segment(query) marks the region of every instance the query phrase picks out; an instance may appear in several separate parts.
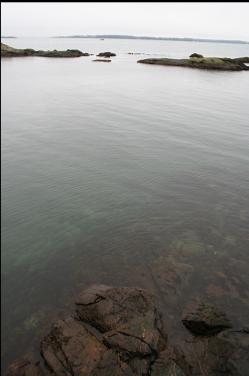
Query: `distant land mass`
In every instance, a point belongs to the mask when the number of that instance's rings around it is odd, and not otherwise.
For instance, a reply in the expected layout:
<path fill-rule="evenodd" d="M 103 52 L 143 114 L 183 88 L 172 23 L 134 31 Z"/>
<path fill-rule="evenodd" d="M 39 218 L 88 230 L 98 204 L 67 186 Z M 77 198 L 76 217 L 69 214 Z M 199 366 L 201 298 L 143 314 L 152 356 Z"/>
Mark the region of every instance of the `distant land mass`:
<path fill-rule="evenodd" d="M 213 39 L 198 38 L 182 37 L 161 37 L 143 36 L 121 35 L 111 35 L 107 34 L 109 35 L 82 35 L 60 36 L 55 36 L 51 38 L 89 38 L 110 39 L 127 39 L 148 40 L 154 40 L 173 41 L 177 41 L 196 42 L 208 42 L 223 43 L 244 44 L 249 44 L 249 41 L 235 40 Z"/>
<path fill-rule="evenodd" d="M 18 38 L 15 36 L 1 36 L 1 38 L 6 38 L 4 39 L 11 38 Z"/>

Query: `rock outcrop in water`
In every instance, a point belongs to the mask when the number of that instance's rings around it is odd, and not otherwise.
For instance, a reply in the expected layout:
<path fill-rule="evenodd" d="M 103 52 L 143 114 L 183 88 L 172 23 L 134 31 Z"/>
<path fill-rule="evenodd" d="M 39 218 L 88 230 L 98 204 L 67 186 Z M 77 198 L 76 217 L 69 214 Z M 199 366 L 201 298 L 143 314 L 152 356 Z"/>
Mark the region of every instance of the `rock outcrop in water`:
<path fill-rule="evenodd" d="M 108 58 L 116 56 L 116 54 L 111 52 L 102 52 L 97 55 L 99 57 L 103 57 Z"/>
<path fill-rule="evenodd" d="M 198 321 L 204 322 L 205 331 L 199 329 L 198 323 L 198 337 L 189 335 L 176 345 L 169 343 L 163 321 L 153 296 L 145 290 L 137 288 L 115 288 L 103 285 L 94 285 L 81 293 L 76 300 L 76 310 L 75 314 L 60 320 L 53 325 L 48 335 L 41 342 L 40 347 L 41 359 L 35 355 L 26 357 L 13 363 L 8 369 L 7 376 L 101 376 L 167 376 L 176 375 L 180 376 L 201 375 L 216 376 L 221 375 L 246 376 L 249 368 L 249 330 L 227 330 L 231 325 L 224 315 L 215 309 L 202 305 L 192 307 L 185 319 L 184 325 L 194 332 Z M 210 323 L 211 316 L 216 319 Z M 208 337 L 205 329 L 208 328 Z M 191 326 L 185 324 L 191 322 Z"/>
<path fill-rule="evenodd" d="M 64 58 L 68 58 L 86 56 L 90 56 L 90 54 L 88 53 L 84 53 L 79 50 L 74 49 L 72 50 L 69 49 L 64 51 L 59 51 L 55 50 L 51 51 L 46 51 L 30 49 L 19 49 L 13 48 L 5 44 L 1 43 L 1 57 L 15 57 L 34 56 L 45 57 Z"/>
<path fill-rule="evenodd" d="M 238 62 L 243 63 L 249 63 L 249 57 L 241 57 L 239 58 L 235 58 L 232 60 Z"/>
<path fill-rule="evenodd" d="M 150 64 L 169 66 L 174 66 L 194 68 L 211 70 L 228 71 L 238 71 L 249 70 L 249 67 L 244 64 L 248 62 L 249 58 L 247 57 L 231 59 L 231 58 L 207 57 L 203 57 L 195 56 L 199 54 L 192 54 L 189 59 L 182 59 L 160 58 L 154 58 L 138 60 L 137 63 Z"/>
<path fill-rule="evenodd" d="M 203 55 L 196 53 L 191 54 L 189 57 L 192 58 L 203 58 Z"/>

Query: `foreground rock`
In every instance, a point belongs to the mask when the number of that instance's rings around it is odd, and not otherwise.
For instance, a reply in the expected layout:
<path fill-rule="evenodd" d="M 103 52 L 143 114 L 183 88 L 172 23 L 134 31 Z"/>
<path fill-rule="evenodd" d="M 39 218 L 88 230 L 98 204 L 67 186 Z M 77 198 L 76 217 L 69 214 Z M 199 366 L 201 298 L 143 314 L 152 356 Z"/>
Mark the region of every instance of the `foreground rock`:
<path fill-rule="evenodd" d="M 232 59 L 228 58 L 208 57 L 203 57 L 195 56 L 199 54 L 194 54 L 188 59 L 182 59 L 160 58 L 154 58 L 138 60 L 137 63 L 150 64 L 169 66 L 176 66 L 193 68 L 213 70 L 226 71 L 238 71 L 249 70 L 249 67 L 245 65 L 249 58 L 245 57 Z"/>
<path fill-rule="evenodd" d="M 116 54 L 111 52 L 103 52 L 101 53 L 100 53 L 96 56 L 100 57 L 104 57 L 108 58 L 116 56 Z"/>
<path fill-rule="evenodd" d="M 228 319 L 225 314 L 221 312 L 211 305 L 196 301 L 188 306 L 185 311 L 183 315 L 182 321 L 185 327 L 189 330 L 194 334 L 207 336 L 211 335 L 216 334 L 224 330 L 232 327 L 231 323 Z"/>
<path fill-rule="evenodd" d="M 150 375 L 152 366 L 161 352 L 166 349 L 167 340 L 160 314 L 157 310 L 153 296 L 144 290 L 133 288 L 114 288 L 100 285 L 92 287 L 82 293 L 76 301 L 76 317 L 69 317 L 54 324 L 50 332 L 41 342 L 41 354 L 44 362 L 38 363 L 28 359 L 16 362 L 9 368 L 8 376 L 49 375 L 49 371 L 54 375 L 75 375 L 84 376 L 125 375 L 129 376 L 136 375 Z"/>
<path fill-rule="evenodd" d="M 1 44 L 1 57 L 17 57 L 32 56 L 49 57 L 68 58 L 86 56 L 90 56 L 90 54 L 81 52 L 82 51 L 76 50 L 70 50 L 70 49 L 63 51 L 59 51 L 55 50 L 51 51 L 46 51 L 30 49 L 16 49 L 2 43 Z"/>
<path fill-rule="evenodd" d="M 114 376 L 184 376 L 199 375 L 218 376 L 222 375 L 239 376 L 246 376 L 249 368 L 249 330 L 224 330 L 231 326 L 225 316 L 213 307 L 199 304 L 194 308 L 192 304 L 184 320 L 192 324 L 186 326 L 192 331 L 202 334 L 194 337 L 185 330 L 186 337 L 172 346 L 168 341 L 161 315 L 158 310 L 153 296 L 145 290 L 137 288 L 115 288 L 104 285 L 94 285 L 81 293 L 76 300 L 76 307 L 75 314 L 60 320 L 55 323 L 46 337 L 40 342 L 40 356 L 33 354 L 15 362 L 9 367 L 7 376 Z"/>

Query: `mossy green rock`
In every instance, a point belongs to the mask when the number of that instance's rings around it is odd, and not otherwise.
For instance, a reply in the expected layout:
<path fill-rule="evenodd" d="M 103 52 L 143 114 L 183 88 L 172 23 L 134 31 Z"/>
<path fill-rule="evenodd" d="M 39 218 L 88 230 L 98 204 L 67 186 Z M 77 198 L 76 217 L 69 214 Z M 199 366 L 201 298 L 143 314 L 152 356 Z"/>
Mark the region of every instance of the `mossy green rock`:
<path fill-rule="evenodd" d="M 248 58 L 240 58 L 232 59 L 228 58 L 210 57 L 192 57 L 188 59 L 182 59 L 160 58 L 154 58 L 138 60 L 138 63 L 159 65 L 170 66 L 175 66 L 193 68 L 212 70 L 227 71 L 238 71 L 249 70 L 249 67 L 245 65 L 245 60 Z"/>
<path fill-rule="evenodd" d="M 79 50 L 74 49 L 72 50 L 69 49 L 64 51 L 59 51 L 55 50 L 51 51 L 45 51 L 39 50 L 37 51 L 33 49 L 19 49 L 13 48 L 5 44 L 1 43 L 1 57 L 17 57 L 32 56 L 49 57 L 68 58 L 85 56 L 89 56 L 89 54 L 88 53 L 84 53 Z"/>

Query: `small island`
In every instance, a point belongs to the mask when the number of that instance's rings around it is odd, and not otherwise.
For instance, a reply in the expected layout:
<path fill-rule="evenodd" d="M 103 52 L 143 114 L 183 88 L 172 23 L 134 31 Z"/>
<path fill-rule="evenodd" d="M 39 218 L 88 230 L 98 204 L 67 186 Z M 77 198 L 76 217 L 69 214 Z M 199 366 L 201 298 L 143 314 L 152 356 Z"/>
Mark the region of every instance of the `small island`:
<path fill-rule="evenodd" d="M 116 54 L 111 52 L 102 52 L 100 53 L 96 56 L 101 57 L 108 58 L 116 56 Z"/>
<path fill-rule="evenodd" d="M 69 49 L 64 51 L 60 51 L 56 50 L 50 51 L 36 50 L 28 48 L 29 49 L 17 49 L 9 46 L 5 44 L 1 43 L 1 57 L 21 57 L 30 56 L 49 57 L 68 58 L 86 56 L 90 56 L 90 54 L 88 53 L 84 53 L 79 50 L 75 49 Z"/>
<path fill-rule="evenodd" d="M 210 57 L 204 57 L 200 54 L 194 53 L 187 59 L 158 58 L 151 58 L 139 60 L 137 61 L 138 63 L 149 64 L 161 65 L 168 66 L 174 66 L 194 68 L 203 69 L 225 71 L 240 71 L 249 70 L 249 66 L 246 65 L 246 63 L 249 63 L 249 57 L 234 58 L 234 59 L 230 58 Z"/>

